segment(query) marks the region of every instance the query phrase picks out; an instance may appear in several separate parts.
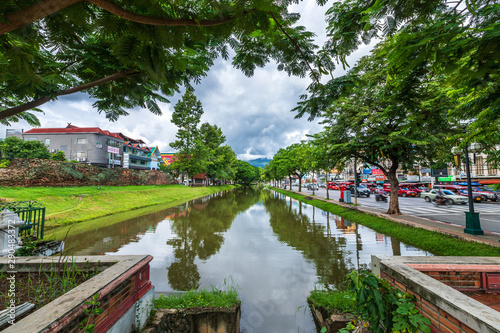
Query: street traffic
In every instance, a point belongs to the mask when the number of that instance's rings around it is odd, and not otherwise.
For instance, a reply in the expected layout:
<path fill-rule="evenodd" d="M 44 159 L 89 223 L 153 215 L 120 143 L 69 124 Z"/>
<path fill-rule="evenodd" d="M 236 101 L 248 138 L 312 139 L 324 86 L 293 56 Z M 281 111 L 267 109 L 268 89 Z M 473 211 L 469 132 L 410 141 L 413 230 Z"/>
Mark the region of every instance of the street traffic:
<path fill-rule="evenodd" d="M 429 202 L 425 201 L 423 197 L 399 197 L 399 206 L 402 213 L 408 215 L 431 219 L 437 221 L 463 226 L 465 226 L 465 213 L 470 207 L 466 204 L 456 204 L 449 206 L 436 206 Z M 481 228 L 485 231 L 500 233 L 500 203 L 488 202 L 474 203 L 474 210 L 480 213 Z M 388 202 L 376 201 L 374 194 L 368 197 L 358 197 L 356 202 L 360 205 L 377 208 L 383 210 L 388 208 L 390 197 L 388 197 Z M 329 190 L 329 195 L 330 199 L 338 200 L 340 196 L 340 190 Z M 314 191 L 315 195 L 321 196 L 326 198 L 326 188 L 321 187 Z M 302 194 L 312 194 L 313 190 L 308 190 L 302 186 Z M 293 191 L 298 191 L 298 187 L 293 187 Z M 354 203 L 354 197 L 350 198 Z"/>

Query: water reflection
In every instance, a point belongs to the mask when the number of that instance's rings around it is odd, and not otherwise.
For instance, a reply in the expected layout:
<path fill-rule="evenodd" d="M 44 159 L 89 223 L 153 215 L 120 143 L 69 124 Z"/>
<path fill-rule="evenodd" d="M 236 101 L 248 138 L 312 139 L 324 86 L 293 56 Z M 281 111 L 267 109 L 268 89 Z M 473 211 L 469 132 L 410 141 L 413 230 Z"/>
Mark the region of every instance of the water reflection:
<path fill-rule="evenodd" d="M 242 300 L 241 328 L 248 332 L 312 332 L 316 329 L 309 311 L 304 308 L 309 293 L 319 282 L 333 288 L 342 284 L 347 274 L 354 269 L 370 269 L 371 254 L 406 255 L 426 255 L 426 253 L 327 212 L 271 191 L 246 188 L 210 196 L 169 209 L 128 220 L 112 226 L 99 228 L 67 239 L 67 246 L 75 248 L 75 254 L 150 254 L 154 256 L 151 266 L 151 279 L 157 292 L 164 292 L 201 287 L 219 286 L 224 279 L 232 277 L 238 287 Z"/>
<path fill-rule="evenodd" d="M 230 192 L 223 196 L 206 197 L 192 201 L 190 205 L 179 214 L 174 214 L 170 218 L 172 222 L 171 229 L 178 236 L 167 240 L 167 244 L 173 247 L 175 260 L 168 268 L 168 280 L 172 288 L 176 290 L 184 290 L 197 289 L 199 285 L 200 275 L 194 261 L 196 257 L 202 260 L 206 260 L 219 251 L 224 240 L 223 233 L 228 230 L 237 214 L 248 209 L 259 200 L 260 191 L 252 188 L 244 188 L 241 193 Z M 246 200 L 237 200 L 243 196 Z"/>
<path fill-rule="evenodd" d="M 306 205 L 299 201 L 295 201 L 289 197 L 289 205 L 284 205 L 282 201 L 287 200 L 281 195 L 277 194 L 266 196 L 263 202 L 266 209 L 270 217 L 270 224 L 274 232 L 278 235 L 278 239 L 283 242 L 300 251 L 307 260 L 311 260 L 314 264 L 317 276 L 321 277 L 323 283 L 329 286 L 339 286 L 344 280 L 349 271 L 355 268 L 351 261 L 351 257 L 346 255 L 345 251 L 346 243 L 346 238 L 336 235 L 331 234 L 329 214 L 326 215 L 328 224 L 316 223 L 316 215 L 322 211 L 315 207 Z M 311 217 L 304 213 L 305 207 L 313 213 Z M 298 209 L 293 209 L 294 204 L 298 205 Z"/>

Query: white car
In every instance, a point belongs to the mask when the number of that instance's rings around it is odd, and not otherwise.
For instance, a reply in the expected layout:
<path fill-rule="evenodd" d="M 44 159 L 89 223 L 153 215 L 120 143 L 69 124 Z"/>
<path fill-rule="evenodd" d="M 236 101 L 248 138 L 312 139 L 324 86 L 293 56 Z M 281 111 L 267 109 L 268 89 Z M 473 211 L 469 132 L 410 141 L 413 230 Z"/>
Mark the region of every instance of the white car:
<path fill-rule="evenodd" d="M 468 198 L 464 196 L 454 194 L 454 193 L 448 190 L 442 190 L 443 193 L 445 198 L 451 200 L 451 204 L 467 204 L 468 202 Z M 429 202 L 433 200 L 437 195 L 438 190 L 434 189 L 427 192 L 423 192 L 421 193 L 421 197 L 425 199 L 425 201 Z"/>

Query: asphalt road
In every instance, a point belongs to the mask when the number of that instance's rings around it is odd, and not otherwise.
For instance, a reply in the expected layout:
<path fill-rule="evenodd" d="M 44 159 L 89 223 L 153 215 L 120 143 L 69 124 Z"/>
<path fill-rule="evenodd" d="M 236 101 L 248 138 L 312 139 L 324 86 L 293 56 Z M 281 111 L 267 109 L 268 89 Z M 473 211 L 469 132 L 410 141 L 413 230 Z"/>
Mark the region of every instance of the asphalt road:
<path fill-rule="evenodd" d="M 426 202 L 423 198 L 415 197 L 399 197 L 399 203 L 400 209 L 403 214 L 426 218 L 433 220 L 463 226 L 465 226 L 465 214 L 469 209 L 469 205 L 453 205 L 448 207 L 442 206 L 434 206 L 431 202 Z M 488 231 L 500 233 L 500 203 L 487 202 L 483 203 L 475 203 L 474 208 L 475 212 L 479 212 L 481 227 L 484 231 Z M 366 206 L 378 208 L 383 210 L 387 208 L 389 203 L 375 201 L 374 195 L 371 195 L 369 198 L 361 197 L 357 199 L 357 204 Z M 337 190 L 329 190 L 329 198 L 338 200 L 341 192 Z M 321 188 L 317 191 L 315 191 L 315 195 L 326 197 L 326 189 Z M 312 194 L 312 190 L 308 190 L 303 187 L 302 194 Z M 293 187 L 293 190 L 298 191 L 298 187 Z M 351 199 L 354 203 L 354 198 Z"/>

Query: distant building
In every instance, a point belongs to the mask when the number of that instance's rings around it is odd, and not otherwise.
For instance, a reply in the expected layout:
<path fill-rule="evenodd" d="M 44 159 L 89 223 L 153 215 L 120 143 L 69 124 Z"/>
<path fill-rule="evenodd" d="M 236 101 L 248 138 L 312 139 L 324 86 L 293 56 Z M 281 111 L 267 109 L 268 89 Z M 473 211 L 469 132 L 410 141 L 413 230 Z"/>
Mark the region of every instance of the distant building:
<path fill-rule="evenodd" d="M 150 152 L 151 153 L 147 156 L 151 158 L 151 170 L 158 170 L 160 169 L 160 165 L 164 163 L 162 159 L 161 153 L 158 147 L 158 146 L 154 147 L 149 147 Z"/>
<path fill-rule="evenodd" d="M 103 167 L 120 167 L 122 163 L 122 147 L 124 143 L 124 139 L 118 134 L 103 130 L 98 127 L 79 127 L 69 124 L 64 128 L 35 128 L 25 132 L 21 130 L 9 131 L 8 129 L 5 136 L 15 136 L 27 141 L 32 140 L 42 141 L 48 148 L 51 153 L 59 151 L 63 151 L 67 160 L 74 160 L 83 163 Z"/>
<path fill-rule="evenodd" d="M 123 167 L 125 168 L 145 170 L 151 170 L 151 157 L 149 157 L 151 154 L 151 150 L 147 146 L 143 140 L 139 139 L 133 139 L 121 133 L 117 134 L 124 140 L 123 147 Z"/>
<path fill-rule="evenodd" d="M 175 158 L 175 155 L 176 157 L 177 153 L 162 153 L 161 156 L 161 158 L 164 164 L 167 166 L 172 163 Z"/>

